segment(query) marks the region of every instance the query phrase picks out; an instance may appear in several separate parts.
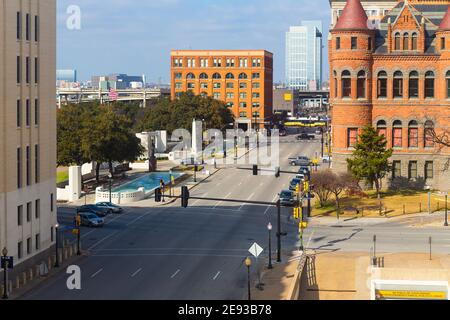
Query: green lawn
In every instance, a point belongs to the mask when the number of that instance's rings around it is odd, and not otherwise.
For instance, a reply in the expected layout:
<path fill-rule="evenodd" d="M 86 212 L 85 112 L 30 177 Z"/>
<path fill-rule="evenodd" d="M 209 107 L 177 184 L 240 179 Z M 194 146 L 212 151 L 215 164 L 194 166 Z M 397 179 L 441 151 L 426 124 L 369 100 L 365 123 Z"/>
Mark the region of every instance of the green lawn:
<path fill-rule="evenodd" d="M 57 184 L 67 181 L 68 181 L 69 177 L 68 171 L 59 171 L 58 173 L 57 171 L 56 182 Z"/>

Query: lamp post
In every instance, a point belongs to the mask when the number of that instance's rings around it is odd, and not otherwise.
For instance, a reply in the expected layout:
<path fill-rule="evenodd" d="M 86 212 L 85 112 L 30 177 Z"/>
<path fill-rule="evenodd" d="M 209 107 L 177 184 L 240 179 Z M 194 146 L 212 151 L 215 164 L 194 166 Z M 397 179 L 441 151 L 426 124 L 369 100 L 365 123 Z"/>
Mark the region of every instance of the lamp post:
<path fill-rule="evenodd" d="M 58 237 L 59 233 L 59 226 L 58 222 L 55 226 L 55 249 L 56 257 L 54 267 L 57 268 L 60 266 L 59 263 L 59 247 L 58 249 L 59 243 Z"/>
<path fill-rule="evenodd" d="M 7 247 L 3 248 L 2 253 L 4 260 L 4 289 L 2 299 L 6 300 L 7 298 L 8 300 L 8 286 L 7 284 L 8 280 L 7 276 L 8 262 L 6 258 L 7 258 L 8 252 Z"/>
<path fill-rule="evenodd" d="M 111 173 L 108 174 L 109 186 L 109 202 L 112 203 L 112 178 L 113 178 Z"/>
<path fill-rule="evenodd" d="M 248 288 L 248 299 L 250 302 L 251 298 L 251 286 L 250 271 L 251 263 L 252 263 L 250 258 L 248 256 L 245 261 L 245 265 L 247 266 L 247 270 L 248 278 L 247 276 Z"/>
<path fill-rule="evenodd" d="M 268 269 L 273 269 L 272 262 L 272 254 L 271 239 L 271 235 L 273 227 L 270 221 L 267 227 L 269 234 L 269 262 Z"/>
<path fill-rule="evenodd" d="M 204 133 L 203 129 L 204 127 L 205 119 L 202 119 L 202 166 L 204 163 Z"/>
<path fill-rule="evenodd" d="M 238 154 L 237 150 L 238 152 L 237 139 L 238 139 L 236 135 L 234 138 L 234 142 L 235 156 L 235 160 L 239 159 L 238 158 Z"/>
<path fill-rule="evenodd" d="M 444 226 L 447 227 L 449 226 L 448 221 L 448 192 L 445 196 L 445 221 Z"/>

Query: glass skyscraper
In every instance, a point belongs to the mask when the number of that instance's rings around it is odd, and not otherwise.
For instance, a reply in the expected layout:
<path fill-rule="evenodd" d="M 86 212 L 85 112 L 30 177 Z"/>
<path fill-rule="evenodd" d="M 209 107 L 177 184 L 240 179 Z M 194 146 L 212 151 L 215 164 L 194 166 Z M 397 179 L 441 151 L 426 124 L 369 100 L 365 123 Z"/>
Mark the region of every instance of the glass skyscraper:
<path fill-rule="evenodd" d="M 286 68 L 285 73 L 287 86 L 291 89 L 295 89 L 303 91 L 320 89 L 322 82 L 322 33 L 323 27 L 321 21 L 302 21 L 301 26 L 292 26 L 286 34 Z"/>

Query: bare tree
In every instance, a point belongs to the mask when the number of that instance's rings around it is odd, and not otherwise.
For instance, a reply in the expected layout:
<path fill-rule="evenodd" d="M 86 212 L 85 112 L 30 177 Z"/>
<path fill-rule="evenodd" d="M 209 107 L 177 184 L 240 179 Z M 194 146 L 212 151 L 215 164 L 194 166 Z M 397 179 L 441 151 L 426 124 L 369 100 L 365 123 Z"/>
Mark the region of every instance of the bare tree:
<path fill-rule="evenodd" d="M 336 174 L 332 173 L 333 177 L 328 183 L 328 187 L 331 193 L 335 196 L 337 215 L 338 219 L 341 211 L 341 206 L 340 204 L 341 200 L 341 196 L 344 191 L 349 192 L 356 189 L 360 189 L 357 181 L 352 174 L 347 172 Z"/>
<path fill-rule="evenodd" d="M 314 193 L 318 196 L 320 207 L 324 207 L 329 199 L 329 198 L 332 193 L 330 189 L 330 182 L 334 181 L 335 175 L 330 169 L 322 170 L 323 171 L 313 172 L 311 177 L 312 183 L 314 186 Z"/>
<path fill-rule="evenodd" d="M 435 126 L 434 125 L 434 121 L 430 120 L 428 120 L 425 125 L 426 135 L 429 135 L 431 140 L 435 143 L 438 152 L 442 152 L 443 149 L 450 148 L 450 130 L 448 129 L 441 130 L 437 130 Z M 444 166 L 444 171 L 446 171 L 450 169 L 450 156 Z M 429 124 L 428 126 L 426 125 Z"/>

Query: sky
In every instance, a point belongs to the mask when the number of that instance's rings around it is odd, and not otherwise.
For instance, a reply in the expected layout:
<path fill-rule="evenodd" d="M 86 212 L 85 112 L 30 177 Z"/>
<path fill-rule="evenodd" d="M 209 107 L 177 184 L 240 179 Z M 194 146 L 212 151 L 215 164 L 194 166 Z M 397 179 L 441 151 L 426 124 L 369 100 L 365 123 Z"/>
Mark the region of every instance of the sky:
<path fill-rule="evenodd" d="M 324 50 L 324 79 L 328 79 L 327 52 L 326 47 L 330 18 L 329 0 L 143 0 L 57 0 L 58 6 L 57 54 L 58 60 L 57 65 L 59 69 L 77 69 L 79 80 L 89 80 L 92 75 L 103 75 L 113 73 L 126 73 L 130 75 L 147 75 L 147 82 L 170 83 L 170 49 L 264 49 L 274 53 L 274 81 L 282 83 L 284 76 L 285 34 L 291 25 L 299 25 L 302 20 L 322 20 L 324 28 L 323 40 Z M 77 28 L 75 11 L 67 12 L 73 4 L 80 9 L 80 28 Z"/>

